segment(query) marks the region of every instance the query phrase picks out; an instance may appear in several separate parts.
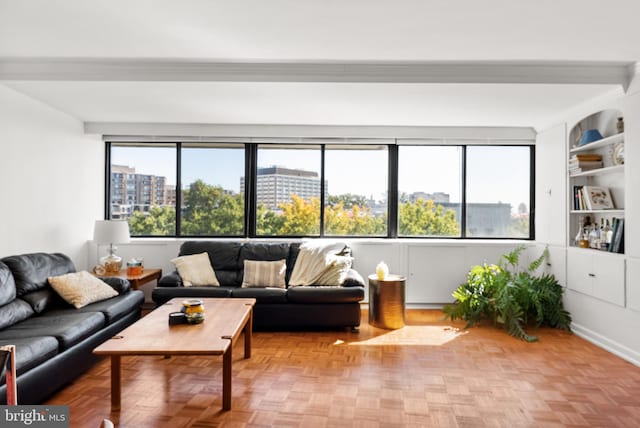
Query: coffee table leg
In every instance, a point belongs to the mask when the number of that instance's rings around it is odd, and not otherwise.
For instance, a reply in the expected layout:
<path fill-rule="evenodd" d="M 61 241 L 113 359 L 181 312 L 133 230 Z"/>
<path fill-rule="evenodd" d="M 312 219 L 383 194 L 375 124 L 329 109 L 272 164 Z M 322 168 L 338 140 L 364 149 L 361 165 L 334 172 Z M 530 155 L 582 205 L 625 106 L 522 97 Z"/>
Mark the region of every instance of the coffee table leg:
<path fill-rule="evenodd" d="M 121 356 L 111 355 L 111 404 L 112 410 L 120 410 L 121 402 Z"/>
<path fill-rule="evenodd" d="M 245 341 L 244 352 L 244 358 L 247 359 L 251 357 L 252 334 L 253 314 L 253 310 L 251 310 L 249 314 L 249 318 L 246 323 L 244 329 L 244 337 Z"/>
<path fill-rule="evenodd" d="M 232 348 L 231 343 L 227 348 L 223 355 L 223 380 L 222 384 L 223 393 L 222 391 L 223 410 L 231 410 L 232 380 Z"/>

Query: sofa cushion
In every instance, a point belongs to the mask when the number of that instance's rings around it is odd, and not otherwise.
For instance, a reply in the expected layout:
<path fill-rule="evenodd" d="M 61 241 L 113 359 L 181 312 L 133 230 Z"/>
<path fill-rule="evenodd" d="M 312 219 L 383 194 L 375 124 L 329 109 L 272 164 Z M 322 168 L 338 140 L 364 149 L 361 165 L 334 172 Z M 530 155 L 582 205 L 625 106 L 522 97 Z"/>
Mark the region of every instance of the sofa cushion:
<path fill-rule="evenodd" d="M 244 260 L 244 266 L 242 288 L 261 287 L 267 287 L 286 288 L 285 278 L 286 270 L 286 259 L 272 261 Z"/>
<path fill-rule="evenodd" d="M 71 306 L 51 287 L 47 287 L 47 288 L 25 294 L 21 298 L 30 304 L 34 311 L 38 314 L 54 308 L 67 308 Z"/>
<path fill-rule="evenodd" d="M 34 314 L 33 308 L 26 302 L 19 298 L 17 298 L 11 302 L 0 307 L 0 330 L 6 328 L 26 319 Z"/>
<path fill-rule="evenodd" d="M 58 340 L 59 344 L 59 350 L 62 351 L 69 348 L 95 333 L 105 326 L 105 316 L 99 312 L 80 312 L 75 309 L 72 308 L 52 314 L 48 313 L 39 316 L 35 316 L 13 325 L 0 332 L 0 340 L 31 337 L 52 336 Z"/>
<path fill-rule="evenodd" d="M 11 270 L 15 281 L 17 296 L 49 287 L 47 277 L 62 275 L 76 270 L 70 258 L 63 254 L 57 253 L 52 254 L 46 253 L 33 253 L 29 254 L 19 255 L 2 258 L 2 260 Z"/>
<path fill-rule="evenodd" d="M 79 309 L 72 309 L 77 312 L 101 312 L 105 317 L 107 324 L 111 324 L 134 311 L 139 310 L 144 302 L 144 293 L 140 290 L 133 290 L 129 292 L 112 298 L 87 305 Z M 47 312 L 47 315 L 63 315 L 69 312 L 67 309 L 58 309 Z"/>
<path fill-rule="evenodd" d="M 185 287 L 194 286 L 218 286 L 220 285 L 213 269 L 207 253 L 201 253 L 190 255 L 180 256 L 171 260 L 175 265 Z"/>
<path fill-rule="evenodd" d="M 85 271 L 81 271 L 48 278 L 49 282 L 56 292 L 66 301 L 71 304 L 76 308 L 82 308 L 88 304 L 111 298 L 117 296 L 118 292 L 98 278 Z"/>
<path fill-rule="evenodd" d="M 287 290 L 283 288 L 264 287 L 266 288 L 234 288 L 231 293 L 233 298 L 255 298 L 257 303 L 287 303 Z"/>
<path fill-rule="evenodd" d="M 215 272 L 218 281 L 221 285 L 230 286 L 240 286 L 242 281 L 242 272 L 243 264 L 240 260 L 240 251 L 243 245 L 242 242 L 228 241 L 186 241 L 181 246 L 179 256 L 194 254 L 205 252 L 208 254 L 211 265 Z"/>
<path fill-rule="evenodd" d="M 131 285 L 129 281 L 125 278 L 119 277 L 98 277 L 103 281 L 114 289 L 117 293 L 121 295 L 127 293 L 131 289 Z"/>
<path fill-rule="evenodd" d="M 342 285 L 353 263 L 353 258 L 349 256 L 344 256 L 332 254 L 328 256 L 328 264 L 325 269 L 315 281 L 313 285 L 324 286 L 333 286 Z"/>
<path fill-rule="evenodd" d="M 7 265 L 0 261 L 0 306 L 4 305 L 12 301 L 16 296 L 16 291 L 15 282 L 12 273 Z"/>
<path fill-rule="evenodd" d="M 19 375 L 47 360 L 54 356 L 58 353 L 58 342 L 53 336 L 42 336 L 40 337 L 32 337 L 5 339 L 0 340 L 0 346 L 7 345 L 16 345 L 16 370 Z M 5 382 L 5 373 L 3 373 L 0 384 Z"/>
<path fill-rule="evenodd" d="M 287 301 L 294 303 L 341 303 L 358 302 L 364 299 L 364 288 L 358 287 L 326 286 L 293 286 L 288 288 L 287 295 Z"/>

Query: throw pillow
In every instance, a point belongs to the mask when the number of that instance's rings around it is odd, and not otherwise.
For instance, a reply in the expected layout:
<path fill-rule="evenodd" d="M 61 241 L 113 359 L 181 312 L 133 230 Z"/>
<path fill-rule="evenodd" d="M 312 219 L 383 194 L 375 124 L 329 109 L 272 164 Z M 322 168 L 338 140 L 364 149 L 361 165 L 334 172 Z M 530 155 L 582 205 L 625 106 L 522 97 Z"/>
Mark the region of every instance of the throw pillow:
<path fill-rule="evenodd" d="M 243 288 L 254 287 L 270 287 L 285 288 L 286 286 L 285 278 L 286 272 L 286 261 L 284 260 L 272 261 L 264 261 L 244 260 L 244 273 L 242 285 Z"/>
<path fill-rule="evenodd" d="M 335 286 L 342 285 L 348 273 L 352 266 L 353 258 L 348 256 L 332 255 L 328 257 L 329 264 L 321 274 L 317 278 L 312 285 L 325 286 Z"/>
<path fill-rule="evenodd" d="M 306 285 L 311 285 L 316 283 L 318 278 L 326 271 L 327 267 L 331 265 L 333 258 L 339 253 L 343 253 L 345 248 L 345 244 L 340 242 L 321 240 L 313 240 L 303 243 L 300 247 L 289 281 L 289 286 Z"/>
<path fill-rule="evenodd" d="M 207 252 L 197 254 L 178 257 L 170 261 L 175 264 L 175 265 L 178 272 L 183 281 L 184 287 L 195 286 L 218 286 L 220 285 L 213 269 Z"/>
<path fill-rule="evenodd" d="M 117 296 L 118 294 L 114 289 L 98 278 L 85 271 L 81 271 L 48 278 L 49 283 L 58 294 L 66 301 L 78 309 L 95 302 Z"/>

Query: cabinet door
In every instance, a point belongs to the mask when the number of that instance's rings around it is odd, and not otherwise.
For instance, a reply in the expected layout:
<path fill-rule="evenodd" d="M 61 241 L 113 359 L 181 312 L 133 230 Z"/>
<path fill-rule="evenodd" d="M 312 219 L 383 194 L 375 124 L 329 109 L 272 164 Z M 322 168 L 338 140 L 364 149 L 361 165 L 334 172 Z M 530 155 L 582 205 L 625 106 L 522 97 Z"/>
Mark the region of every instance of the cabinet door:
<path fill-rule="evenodd" d="M 602 300 L 624 307 L 625 303 L 625 262 L 624 258 L 614 255 L 593 253 L 593 265 L 592 269 L 593 275 L 593 296 Z"/>
<path fill-rule="evenodd" d="M 539 133 L 536 139 L 536 185 L 535 196 L 536 208 L 535 213 L 536 241 L 556 245 L 565 245 L 566 239 L 566 210 L 568 202 L 566 196 L 566 124 L 561 124 Z"/>
<path fill-rule="evenodd" d="M 466 273 L 469 267 L 465 262 L 465 249 L 460 247 L 423 247 L 416 245 L 408 245 L 409 274 L 408 283 L 412 285 L 406 289 L 406 303 L 451 303 L 454 299 L 451 295 L 459 285 L 464 282 Z"/>
<path fill-rule="evenodd" d="M 627 258 L 627 305 L 631 310 L 640 311 L 640 258 Z"/>
<path fill-rule="evenodd" d="M 589 250 L 569 249 L 567 257 L 567 287 L 572 290 L 589 295 L 592 295 L 593 291 L 593 277 L 594 273 L 592 272 L 593 260 L 592 254 Z"/>
<path fill-rule="evenodd" d="M 566 274 L 566 250 L 564 247 L 554 246 L 548 246 L 549 254 L 549 258 L 548 260 L 543 268 L 545 272 L 554 275 L 558 281 L 560 285 L 565 286 L 567 285 Z"/>

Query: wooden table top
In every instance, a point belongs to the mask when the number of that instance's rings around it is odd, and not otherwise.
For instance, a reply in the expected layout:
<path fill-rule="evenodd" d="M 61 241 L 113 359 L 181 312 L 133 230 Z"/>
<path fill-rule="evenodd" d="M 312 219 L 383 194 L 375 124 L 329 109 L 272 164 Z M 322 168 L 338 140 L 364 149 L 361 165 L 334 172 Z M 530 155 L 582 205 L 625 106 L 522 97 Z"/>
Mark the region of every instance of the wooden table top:
<path fill-rule="evenodd" d="M 141 319 L 99 346 L 94 350 L 94 354 L 101 355 L 222 355 L 231 344 L 231 339 L 239 335 L 251 314 L 255 299 L 226 298 L 202 298 L 205 309 L 205 321 L 200 324 L 182 324 L 169 326 L 168 321 L 168 314 L 172 312 L 180 312 L 184 298 L 175 298 L 152 311 Z"/>

